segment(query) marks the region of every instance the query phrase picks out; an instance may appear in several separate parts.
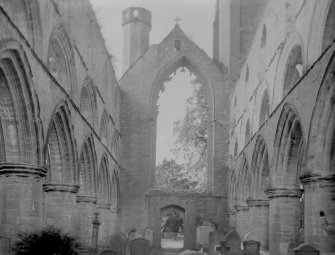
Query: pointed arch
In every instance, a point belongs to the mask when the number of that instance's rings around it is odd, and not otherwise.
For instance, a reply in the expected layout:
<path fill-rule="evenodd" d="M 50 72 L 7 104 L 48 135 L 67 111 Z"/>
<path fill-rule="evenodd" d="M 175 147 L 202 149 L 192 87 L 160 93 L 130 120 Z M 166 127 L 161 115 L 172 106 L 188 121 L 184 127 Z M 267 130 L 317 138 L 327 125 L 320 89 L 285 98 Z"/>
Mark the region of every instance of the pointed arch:
<path fill-rule="evenodd" d="M 228 191 L 229 211 L 230 210 L 234 210 L 234 207 L 237 203 L 237 193 L 236 195 L 237 182 L 236 175 L 234 169 L 231 169 L 230 173 L 230 177 Z"/>
<path fill-rule="evenodd" d="M 101 160 L 99 169 L 98 178 L 98 185 L 97 202 L 101 204 L 110 204 L 112 199 L 111 188 L 110 184 L 113 185 L 113 184 L 110 177 L 109 170 L 109 165 L 108 158 L 106 153 L 104 153 Z"/>
<path fill-rule="evenodd" d="M 244 145 L 246 145 L 249 141 L 251 137 L 251 131 L 250 122 L 248 118 L 247 123 L 245 129 L 245 141 Z"/>
<path fill-rule="evenodd" d="M 91 78 L 87 77 L 86 76 L 84 83 L 82 87 L 80 98 L 80 110 L 83 115 L 86 119 L 93 127 L 97 127 L 97 100 L 96 98 L 95 87 Z"/>
<path fill-rule="evenodd" d="M 43 138 L 41 121 L 40 117 L 39 104 L 33 83 L 30 66 L 22 46 L 14 40 L 5 39 L 0 42 L 0 99 L 0 104 L 1 108 L 0 117 L 2 124 L 3 138 L 3 143 L 5 147 L 6 154 L 4 158 L 7 162 L 37 164 L 42 164 L 43 160 L 42 145 Z"/>
<path fill-rule="evenodd" d="M 120 192 L 119 177 L 118 171 L 116 167 L 117 166 L 115 166 L 112 172 L 111 187 L 111 208 L 117 211 L 118 211 L 119 207 L 119 196 Z"/>
<path fill-rule="evenodd" d="M 119 159 L 120 149 L 120 141 L 118 132 L 115 129 L 112 137 L 111 146 L 111 150 L 113 157 L 117 160 Z"/>
<path fill-rule="evenodd" d="M 283 108 L 278 122 L 274 144 L 274 170 L 272 184 L 274 186 L 293 188 L 300 188 L 300 184 L 299 177 L 301 173 L 301 169 L 305 166 L 306 162 L 305 151 L 305 144 L 304 134 L 299 115 L 296 109 L 293 105 L 286 103 Z"/>
<path fill-rule="evenodd" d="M 324 176 L 335 173 L 335 113 L 335 88 L 334 84 L 335 62 L 335 53 L 333 53 L 322 82 L 319 89 L 315 105 L 313 111 L 310 126 L 309 128 L 307 152 L 307 167 L 310 172 L 304 174 L 314 174 Z M 314 149 L 318 147 L 318 151 Z"/>
<path fill-rule="evenodd" d="M 268 200 L 267 196 L 265 192 L 269 185 L 270 170 L 269 163 L 268 150 L 265 141 L 263 137 L 259 135 L 257 138 L 252 157 L 251 165 L 250 188 L 250 195 L 253 199 L 264 200 Z"/>
<path fill-rule="evenodd" d="M 78 88 L 74 57 L 72 46 L 71 42 L 67 35 L 65 27 L 63 24 L 60 24 L 54 28 L 52 32 L 49 40 L 48 53 L 48 57 L 47 62 L 49 70 L 58 82 L 63 88 L 72 98 L 78 104 Z M 52 91 L 54 86 L 51 86 Z"/>
<path fill-rule="evenodd" d="M 52 115 L 47 134 L 45 148 L 46 162 L 48 170 L 47 179 L 47 183 L 58 184 L 78 184 L 77 157 L 76 143 L 73 134 L 73 127 L 71 123 L 70 112 L 66 101 L 62 101 L 55 109 Z"/>
<path fill-rule="evenodd" d="M 79 182 L 80 188 L 79 192 L 80 194 L 89 195 L 96 195 L 97 189 L 97 184 L 96 186 L 97 180 L 96 155 L 94 143 L 92 134 L 90 134 L 85 140 L 83 143 L 80 155 L 79 162 Z"/>
<path fill-rule="evenodd" d="M 266 89 L 263 93 L 260 106 L 259 119 L 259 127 L 265 122 L 269 115 L 270 110 L 270 106 L 268 90 Z"/>
<path fill-rule="evenodd" d="M 243 154 L 239 170 L 238 178 L 237 183 L 238 188 L 237 193 L 237 205 L 241 206 L 245 205 L 246 207 L 247 199 L 249 198 L 250 194 L 250 176 L 249 165 L 246 157 L 243 152 Z"/>
<path fill-rule="evenodd" d="M 100 136 L 102 141 L 106 146 L 108 143 L 108 132 L 107 127 L 108 129 L 109 116 L 106 110 L 104 109 L 101 119 L 100 124 Z"/>

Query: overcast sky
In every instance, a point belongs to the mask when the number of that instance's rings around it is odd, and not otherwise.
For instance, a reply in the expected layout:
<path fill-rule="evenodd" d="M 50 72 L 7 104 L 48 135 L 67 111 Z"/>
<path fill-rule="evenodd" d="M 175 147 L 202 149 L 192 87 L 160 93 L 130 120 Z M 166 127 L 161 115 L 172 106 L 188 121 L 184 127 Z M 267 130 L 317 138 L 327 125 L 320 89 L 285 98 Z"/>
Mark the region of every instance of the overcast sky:
<path fill-rule="evenodd" d="M 122 64 L 122 46 L 123 32 L 121 22 L 121 14 L 123 10 L 129 7 L 142 7 L 148 9 L 152 14 L 152 26 L 150 34 L 150 44 L 158 44 L 173 28 L 175 23 L 174 19 L 178 16 L 181 20 L 180 25 L 184 32 L 194 40 L 201 48 L 205 50 L 210 57 L 212 56 L 212 26 L 214 18 L 215 0 L 90 0 L 92 4 L 105 39 L 107 48 L 111 54 L 115 57 L 114 65 L 116 69 L 117 76 L 120 77 Z"/>

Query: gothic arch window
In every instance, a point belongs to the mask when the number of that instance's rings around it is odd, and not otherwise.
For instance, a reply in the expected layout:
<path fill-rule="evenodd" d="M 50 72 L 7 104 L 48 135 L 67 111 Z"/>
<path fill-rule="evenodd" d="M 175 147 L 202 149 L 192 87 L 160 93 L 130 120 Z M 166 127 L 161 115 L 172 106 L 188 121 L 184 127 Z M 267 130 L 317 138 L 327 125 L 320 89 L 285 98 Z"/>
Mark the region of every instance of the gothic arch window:
<path fill-rule="evenodd" d="M 259 119 L 259 126 L 261 126 L 265 121 L 268 118 L 269 114 L 269 107 L 270 109 L 269 101 L 269 97 L 268 92 L 269 91 L 265 90 L 262 96 Z"/>
<path fill-rule="evenodd" d="M 79 193 L 82 195 L 91 195 L 91 196 L 96 194 L 96 156 L 95 149 L 92 136 L 90 135 L 85 141 L 82 147 L 79 162 L 79 182 L 80 188 Z"/>
<path fill-rule="evenodd" d="M 108 114 L 106 110 L 104 110 L 101 120 L 100 125 L 100 136 L 102 141 L 106 146 L 108 143 L 108 126 L 109 118 Z"/>
<path fill-rule="evenodd" d="M 267 29 L 265 23 L 263 26 L 261 38 L 261 48 L 264 48 L 266 46 L 267 36 Z"/>
<path fill-rule="evenodd" d="M 294 86 L 299 80 L 301 77 L 303 73 L 302 53 L 301 46 L 299 45 L 295 45 L 292 49 L 290 53 L 287 61 L 286 66 L 284 77 L 283 95 L 285 96 Z"/>
<path fill-rule="evenodd" d="M 83 87 L 82 88 L 80 100 L 80 108 L 81 112 L 88 122 L 93 126 L 95 126 L 96 122 L 97 111 L 97 107 L 96 96 L 93 83 L 92 82 L 89 78 L 87 78 L 84 83 Z"/>
<path fill-rule="evenodd" d="M 74 58 L 70 41 L 66 34 L 65 29 L 61 24 L 60 26 L 55 28 L 51 35 L 49 42 L 48 57 L 47 62 L 49 70 L 53 76 L 66 92 L 69 95 L 77 102 L 78 96 L 78 92 L 76 76 L 76 71 L 74 65 Z M 51 85 L 51 91 L 57 91 L 54 85 Z"/>
<path fill-rule="evenodd" d="M 47 140 L 46 150 L 48 161 L 49 168 L 47 178 L 47 183 L 58 184 L 76 184 L 77 182 L 75 168 L 76 170 L 76 161 L 75 144 L 74 139 L 72 134 L 72 130 L 71 123 L 69 117 L 69 112 L 65 103 L 58 107 L 58 108 L 54 114 L 49 126 Z"/>
<path fill-rule="evenodd" d="M 238 142 L 236 137 L 234 148 L 234 156 L 237 156 L 238 152 Z"/>
<path fill-rule="evenodd" d="M 111 208 L 117 210 L 119 206 L 119 178 L 117 172 L 117 168 L 114 168 L 112 176 L 111 185 Z"/>
<path fill-rule="evenodd" d="M 250 194 L 250 177 L 249 166 L 246 158 L 244 154 L 241 161 L 241 164 L 239 170 L 238 181 L 237 188 L 238 186 L 237 195 L 237 206 L 247 206 L 247 199 L 249 198 Z"/>
<path fill-rule="evenodd" d="M 39 114 L 38 101 L 32 85 L 33 84 L 30 73 L 30 67 L 22 48 L 19 44 L 11 40 L 7 40 L 0 43 L 0 121 L 2 124 L 2 130 L 3 136 L 2 143 L 4 147 L 3 160 L 8 162 L 38 164 L 43 162 L 42 158 L 43 156 L 42 150 L 41 125 Z"/>
<path fill-rule="evenodd" d="M 251 137 L 251 132 L 250 123 L 249 119 L 248 119 L 245 130 L 245 145 L 248 143 Z"/>
<path fill-rule="evenodd" d="M 104 155 L 101 161 L 99 170 L 98 179 L 98 192 L 97 197 L 98 201 L 97 202 L 101 204 L 109 204 L 111 201 L 111 190 L 110 185 L 109 170 L 108 172 L 109 168 L 108 162 L 107 155 Z"/>
<path fill-rule="evenodd" d="M 117 131 L 114 131 L 114 133 L 112 139 L 111 146 L 111 150 L 112 154 L 117 161 L 119 158 L 119 134 L 118 136 Z"/>

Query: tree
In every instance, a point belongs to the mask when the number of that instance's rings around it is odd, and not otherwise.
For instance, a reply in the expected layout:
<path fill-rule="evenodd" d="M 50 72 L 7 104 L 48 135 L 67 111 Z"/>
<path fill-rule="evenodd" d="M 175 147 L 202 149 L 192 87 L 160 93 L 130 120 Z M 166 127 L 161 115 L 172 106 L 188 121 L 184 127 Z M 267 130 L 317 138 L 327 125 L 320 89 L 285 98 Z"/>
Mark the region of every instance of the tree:
<path fill-rule="evenodd" d="M 185 166 L 184 166 L 187 170 L 190 179 L 198 182 L 197 189 L 204 189 L 206 184 L 207 154 L 208 124 L 208 105 L 205 90 L 197 78 L 192 81 L 194 88 L 193 95 L 187 99 L 186 106 L 186 117 L 180 121 L 176 121 L 174 124 L 174 134 L 176 137 L 175 147 L 173 151 L 176 158 L 181 158 L 186 161 Z"/>
<path fill-rule="evenodd" d="M 60 230 L 53 228 L 49 228 L 45 229 L 31 232 L 23 232 L 18 235 L 18 239 L 14 246 L 13 250 L 15 255 L 35 255 L 39 254 L 48 255 L 76 255 L 80 254 L 76 250 L 78 245 L 74 238 L 60 232 Z"/>

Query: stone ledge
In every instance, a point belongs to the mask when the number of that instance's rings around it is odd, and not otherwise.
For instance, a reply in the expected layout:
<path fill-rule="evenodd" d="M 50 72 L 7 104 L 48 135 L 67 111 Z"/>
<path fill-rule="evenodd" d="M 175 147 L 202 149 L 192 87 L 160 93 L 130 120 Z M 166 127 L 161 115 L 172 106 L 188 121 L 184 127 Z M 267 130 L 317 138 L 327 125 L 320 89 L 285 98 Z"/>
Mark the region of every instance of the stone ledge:
<path fill-rule="evenodd" d="M 47 170 L 46 168 L 40 166 L 27 164 L 17 163 L 3 162 L 5 163 L 0 163 L 0 176 L 3 175 L 9 176 L 12 175 L 23 177 L 28 177 L 32 176 L 39 177 L 45 177 Z"/>
<path fill-rule="evenodd" d="M 248 207 L 255 207 L 259 206 L 257 207 L 264 206 L 269 206 L 269 200 L 255 199 L 249 199 L 251 198 L 247 199 L 247 203 Z"/>
<path fill-rule="evenodd" d="M 305 184 L 313 182 L 329 182 L 329 184 L 331 184 L 335 185 L 335 174 L 325 175 L 327 176 L 322 176 L 318 174 L 313 174 L 308 173 L 301 175 L 300 178 L 302 184 Z"/>
<path fill-rule="evenodd" d="M 300 198 L 303 192 L 304 191 L 299 188 L 270 188 L 266 190 L 266 194 L 268 195 L 269 199 L 275 198 L 278 197 L 298 197 Z"/>
<path fill-rule="evenodd" d="M 95 204 L 97 201 L 97 197 L 93 196 L 79 195 L 77 195 L 76 200 L 76 202 L 91 203 Z"/>
<path fill-rule="evenodd" d="M 43 187 L 44 192 L 62 192 L 73 193 L 77 193 L 79 189 L 79 186 L 77 185 L 59 184 L 44 184 Z"/>

